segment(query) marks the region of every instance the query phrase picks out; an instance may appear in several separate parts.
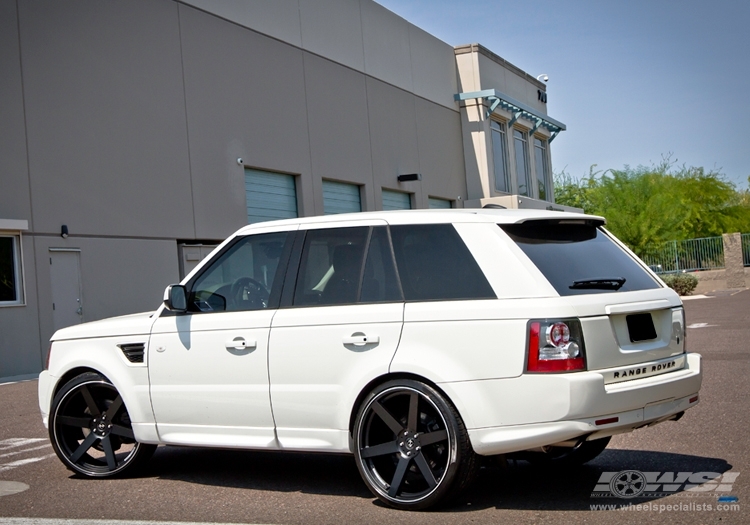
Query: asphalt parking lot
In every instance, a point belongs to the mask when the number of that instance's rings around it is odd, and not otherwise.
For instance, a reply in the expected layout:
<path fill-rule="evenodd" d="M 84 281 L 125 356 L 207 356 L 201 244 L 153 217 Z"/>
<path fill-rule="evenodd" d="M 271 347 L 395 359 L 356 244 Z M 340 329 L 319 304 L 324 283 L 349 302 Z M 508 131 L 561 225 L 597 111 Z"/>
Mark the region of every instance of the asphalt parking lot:
<path fill-rule="evenodd" d="M 613 438 L 607 450 L 595 460 L 578 469 L 545 470 L 522 462 L 490 462 L 482 469 L 474 487 L 454 505 L 436 511 L 408 513 L 392 510 L 377 503 L 362 483 L 352 457 L 302 454 L 160 447 L 141 477 L 109 480 L 88 480 L 72 474 L 55 458 L 37 409 L 36 381 L 0 385 L 0 523 L 51 524 L 38 518 L 93 520 L 137 520 L 269 524 L 364 523 L 372 524 L 540 523 L 750 523 L 750 404 L 748 400 L 750 365 L 750 290 L 685 301 L 688 323 L 688 349 L 703 354 L 704 381 L 698 406 L 688 411 L 682 419 Z M 629 470 L 643 475 L 661 491 L 660 497 L 603 498 L 602 481 Z M 691 484 L 697 485 L 697 490 L 685 490 Z"/>

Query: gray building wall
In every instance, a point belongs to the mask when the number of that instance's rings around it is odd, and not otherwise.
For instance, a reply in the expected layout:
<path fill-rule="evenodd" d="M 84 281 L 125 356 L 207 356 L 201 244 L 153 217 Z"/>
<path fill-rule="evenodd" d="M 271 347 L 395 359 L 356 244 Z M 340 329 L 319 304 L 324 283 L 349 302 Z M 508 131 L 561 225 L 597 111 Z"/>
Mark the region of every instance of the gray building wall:
<path fill-rule="evenodd" d="M 322 179 L 361 184 L 364 209 L 381 209 L 381 187 L 411 192 L 415 206 L 426 207 L 429 196 L 454 200 L 465 193 L 460 117 L 452 97 L 458 86 L 452 48 L 369 0 L 336 0 L 257 2 L 94 1 L 0 0 L 0 219 L 27 219 L 30 228 L 22 235 L 25 305 L 0 307 L 0 378 L 33 374 L 42 368 L 53 327 L 49 258 L 51 249 L 80 249 L 83 322 L 157 307 L 165 286 L 179 279 L 177 241 L 219 241 L 247 222 L 244 180 L 244 166 L 296 175 L 300 215 L 323 214 Z M 398 183 L 398 173 L 424 173 L 422 182 Z M 70 230 L 67 239 L 59 236 L 63 223 Z"/>
<path fill-rule="evenodd" d="M 28 220 L 28 231 L 22 232 L 25 299 L 23 306 L 0 306 L 0 378 L 35 374 L 42 368 L 53 326 L 49 249 L 80 249 L 83 322 L 158 307 L 165 286 L 179 280 L 178 243 L 218 242 L 247 222 L 244 167 L 295 175 L 300 216 L 323 214 L 323 179 L 360 184 L 364 210 L 382 209 L 382 189 L 410 192 L 414 207 L 427 208 L 430 196 L 450 200 L 460 207 L 467 196 L 461 114 L 454 96 L 460 90 L 454 49 L 370 0 L 152 0 L 148 2 L 83 0 L 0 0 L 0 220 Z M 422 173 L 422 181 L 398 183 L 398 174 Z M 69 237 L 61 238 L 61 225 L 68 226 Z M 537 89 L 520 83 L 515 89 Z"/>

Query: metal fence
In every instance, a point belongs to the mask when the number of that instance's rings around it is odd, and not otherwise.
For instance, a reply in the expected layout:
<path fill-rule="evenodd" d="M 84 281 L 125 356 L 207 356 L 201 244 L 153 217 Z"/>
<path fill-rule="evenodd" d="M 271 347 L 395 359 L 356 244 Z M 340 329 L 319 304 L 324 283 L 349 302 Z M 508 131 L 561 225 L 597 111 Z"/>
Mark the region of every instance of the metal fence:
<path fill-rule="evenodd" d="M 746 233 L 741 235 L 742 242 L 743 260 L 744 266 L 750 266 L 750 233 Z"/>
<path fill-rule="evenodd" d="M 724 254 L 722 237 L 711 237 L 679 241 L 671 241 L 646 250 L 640 257 L 657 273 L 669 273 L 686 271 L 724 269 Z M 745 256 L 745 264 L 750 266 L 750 235 L 743 234 L 743 252 Z M 744 250 L 747 245 L 748 250 Z"/>

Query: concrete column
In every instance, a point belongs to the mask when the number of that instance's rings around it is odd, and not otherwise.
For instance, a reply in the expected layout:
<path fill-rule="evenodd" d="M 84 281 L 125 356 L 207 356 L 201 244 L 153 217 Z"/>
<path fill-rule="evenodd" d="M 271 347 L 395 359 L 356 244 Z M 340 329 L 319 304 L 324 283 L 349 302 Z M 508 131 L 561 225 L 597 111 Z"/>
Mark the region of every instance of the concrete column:
<path fill-rule="evenodd" d="M 746 288 L 741 237 L 741 233 L 732 233 L 730 234 L 723 234 L 723 240 L 725 267 L 726 287 L 729 289 Z"/>

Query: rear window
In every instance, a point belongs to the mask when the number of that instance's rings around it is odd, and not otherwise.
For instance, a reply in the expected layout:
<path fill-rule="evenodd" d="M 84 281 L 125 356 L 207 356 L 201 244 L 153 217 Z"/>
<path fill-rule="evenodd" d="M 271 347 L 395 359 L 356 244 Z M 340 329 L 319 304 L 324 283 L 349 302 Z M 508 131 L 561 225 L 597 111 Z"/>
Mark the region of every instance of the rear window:
<path fill-rule="evenodd" d="M 557 221 L 531 221 L 526 223 L 500 226 L 517 244 L 538 268 L 561 296 L 598 293 L 608 293 L 655 289 L 661 286 L 651 277 L 637 261 L 615 243 L 600 229 L 590 222 L 573 223 L 561 223 Z"/>

